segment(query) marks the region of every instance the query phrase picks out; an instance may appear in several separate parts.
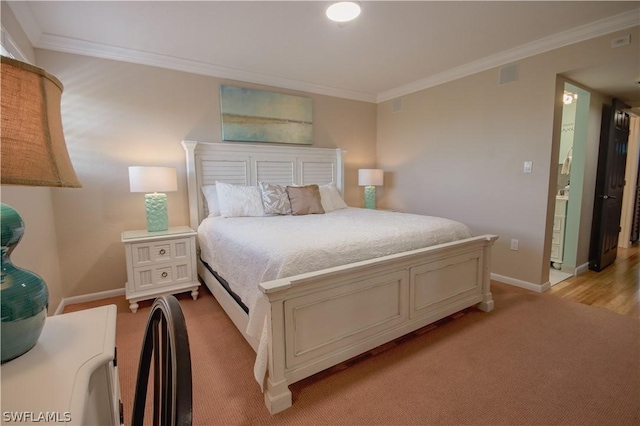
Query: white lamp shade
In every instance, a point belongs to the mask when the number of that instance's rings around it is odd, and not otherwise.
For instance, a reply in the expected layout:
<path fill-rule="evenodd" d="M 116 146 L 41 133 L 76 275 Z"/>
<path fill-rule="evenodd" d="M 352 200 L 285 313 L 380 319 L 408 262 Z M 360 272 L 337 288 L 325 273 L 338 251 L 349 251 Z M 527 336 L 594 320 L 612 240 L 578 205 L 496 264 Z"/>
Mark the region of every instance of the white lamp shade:
<path fill-rule="evenodd" d="M 358 178 L 359 186 L 383 186 L 383 177 L 384 173 L 382 169 L 359 169 Z"/>
<path fill-rule="evenodd" d="M 140 192 L 145 193 L 177 191 L 177 176 L 176 169 L 172 167 L 157 167 L 131 166 L 129 168 L 130 192 Z"/>

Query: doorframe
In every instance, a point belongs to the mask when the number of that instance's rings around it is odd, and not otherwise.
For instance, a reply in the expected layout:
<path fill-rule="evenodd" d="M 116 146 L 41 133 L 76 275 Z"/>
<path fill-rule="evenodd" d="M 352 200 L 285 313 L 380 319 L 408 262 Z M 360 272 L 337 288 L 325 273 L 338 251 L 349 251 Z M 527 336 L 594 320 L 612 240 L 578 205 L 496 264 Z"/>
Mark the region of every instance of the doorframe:
<path fill-rule="evenodd" d="M 551 252 L 558 177 L 560 170 L 559 159 L 562 129 L 562 121 L 564 109 L 563 96 L 567 84 L 571 85 L 573 91 L 578 93 L 578 103 L 576 107 L 576 117 L 575 121 L 571 171 L 569 176 L 570 184 L 570 192 L 566 214 L 564 256 L 561 270 L 572 275 L 577 275 L 588 268 L 588 261 L 581 265 L 576 265 L 580 243 L 580 236 L 581 218 L 583 214 L 591 215 L 593 206 L 586 205 L 594 202 L 586 195 L 595 191 L 595 178 L 590 180 L 588 170 L 591 166 L 589 156 L 589 127 L 592 94 L 590 89 L 560 75 L 557 75 L 554 103 L 554 117 L 552 137 L 552 145 L 549 172 L 549 186 L 545 246 L 543 261 L 543 280 L 548 279 L 551 266 Z M 589 230 L 591 219 L 589 215 Z M 567 232 L 570 237 L 567 242 Z"/>
<path fill-rule="evenodd" d="M 575 117 L 573 145 L 572 167 L 570 173 L 570 189 L 566 217 L 562 271 L 577 276 L 576 270 L 581 266 L 577 264 L 581 217 L 583 212 L 583 195 L 585 190 L 589 191 L 588 184 L 585 186 L 585 170 L 587 162 L 589 114 L 591 98 L 590 92 L 570 82 L 565 81 L 563 88 L 578 94 Z"/>
<path fill-rule="evenodd" d="M 606 96 L 561 75 L 557 75 L 554 103 L 554 119 L 552 137 L 552 146 L 549 173 L 549 183 L 548 204 L 543 267 L 543 278 L 548 277 L 551 266 L 551 250 L 554 220 L 556 188 L 559 170 L 559 156 L 564 104 L 562 100 L 566 84 L 571 85 L 578 94 L 578 100 L 580 108 L 576 107 L 576 120 L 574 134 L 574 145 L 572 162 L 570 194 L 567 209 L 567 218 L 565 236 L 569 233 L 569 241 L 565 242 L 562 271 L 576 276 L 588 269 L 588 255 L 595 188 L 595 178 L 598 158 L 599 132 L 601 121 L 601 109 L 597 110 L 595 103 Z M 575 132 L 579 138 L 577 142 Z M 581 146 L 576 149 L 577 143 Z"/>

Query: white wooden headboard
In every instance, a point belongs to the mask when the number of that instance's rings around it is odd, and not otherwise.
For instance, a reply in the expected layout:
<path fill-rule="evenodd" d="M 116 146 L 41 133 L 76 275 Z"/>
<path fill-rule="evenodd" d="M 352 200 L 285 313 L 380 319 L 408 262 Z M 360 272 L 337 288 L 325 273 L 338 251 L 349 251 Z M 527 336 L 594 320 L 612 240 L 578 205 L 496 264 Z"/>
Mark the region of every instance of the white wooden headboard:
<path fill-rule="evenodd" d="M 285 185 L 325 184 L 335 182 L 340 192 L 343 193 L 344 179 L 343 152 L 339 149 L 273 145 L 259 145 L 243 143 L 215 143 L 191 141 L 181 141 L 186 153 L 186 163 L 190 217 L 190 225 L 194 230 L 206 216 L 206 204 L 200 187 L 213 184 L 217 181 L 242 185 L 258 185 L 259 181 Z"/>

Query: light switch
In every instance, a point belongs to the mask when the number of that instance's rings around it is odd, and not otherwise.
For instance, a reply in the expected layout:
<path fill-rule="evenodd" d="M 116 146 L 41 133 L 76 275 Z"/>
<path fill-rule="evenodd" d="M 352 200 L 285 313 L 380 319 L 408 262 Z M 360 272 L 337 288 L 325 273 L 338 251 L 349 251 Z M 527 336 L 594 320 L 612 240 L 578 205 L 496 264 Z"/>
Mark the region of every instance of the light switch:
<path fill-rule="evenodd" d="M 524 163 L 524 167 L 523 169 L 524 173 L 532 173 L 532 161 L 525 161 Z"/>

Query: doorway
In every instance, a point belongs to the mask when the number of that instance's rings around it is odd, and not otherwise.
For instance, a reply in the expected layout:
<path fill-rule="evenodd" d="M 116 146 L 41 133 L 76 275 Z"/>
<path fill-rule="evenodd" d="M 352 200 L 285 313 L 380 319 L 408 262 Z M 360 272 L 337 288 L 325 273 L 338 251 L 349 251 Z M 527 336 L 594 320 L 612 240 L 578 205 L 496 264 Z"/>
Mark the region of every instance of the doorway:
<path fill-rule="evenodd" d="M 562 118 L 558 159 L 558 172 L 556 177 L 555 196 L 555 202 L 553 234 L 551 240 L 551 260 L 549 281 L 552 286 L 572 276 L 577 275 L 578 270 L 577 259 L 580 224 L 582 208 L 586 161 L 589 112 L 591 94 L 587 91 L 565 81 L 564 86 Z"/>
<path fill-rule="evenodd" d="M 563 90 L 578 95 L 575 105 L 575 117 L 574 121 L 570 169 L 568 179 L 569 189 L 567 198 L 562 257 L 562 262 L 557 269 L 549 262 L 549 284 L 555 285 L 572 276 L 576 276 L 588 270 L 591 226 L 595 196 L 595 185 L 599 142 L 601 105 L 612 100 L 607 96 L 596 92 L 592 93 L 585 87 L 559 76 L 557 96 L 563 96 Z M 621 220 L 620 246 L 631 245 L 629 238 L 634 220 L 634 211 L 638 208 L 640 217 L 640 143 L 640 108 L 631 110 L 631 127 L 626 169 L 628 173 L 623 199 L 623 214 Z M 553 161 L 557 161 L 557 174 L 550 175 L 550 221 L 554 219 L 554 202 L 564 182 L 561 173 L 568 148 L 558 148 Z M 560 114 L 564 115 L 565 103 L 556 112 L 556 119 L 554 138 L 560 146 L 562 121 Z M 568 124 L 564 133 L 570 133 Z M 549 245 L 553 239 L 550 234 Z M 549 222 L 549 233 L 552 227 Z"/>

